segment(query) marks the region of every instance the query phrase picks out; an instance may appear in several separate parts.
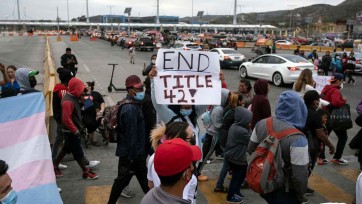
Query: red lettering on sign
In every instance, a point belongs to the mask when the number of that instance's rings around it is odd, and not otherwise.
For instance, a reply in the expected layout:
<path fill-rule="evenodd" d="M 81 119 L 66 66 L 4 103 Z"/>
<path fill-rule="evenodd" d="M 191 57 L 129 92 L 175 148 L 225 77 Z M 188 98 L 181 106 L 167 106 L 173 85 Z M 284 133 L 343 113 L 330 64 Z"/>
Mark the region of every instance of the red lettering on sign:
<path fill-rule="evenodd" d="M 212 88 L 213 87 L 212 84 L 212 79 L 211 81 L 212 75 L 206 75 L 205 77 L 206 87 L 208 88 Z"/>
<path fill-rule="evenodd" d="M 187 88 L 190 88 L 190 80 L 191 78 L 195 78 L 195 75 L 187 75 L 183 77 L 186 78 L 187 78 Z"/>
<path fill-rule="evenodd" d="M 171 78 L 171 75 L 164 75 L 159 77 L 161 78 L 159 79 L 163 79 L 164 81 L 164 87 L 167 88 L 167 78 Z"/>
<path fill-rule="evenodd" d="M 177 89 L 184 88 L 184 85 L 181 85 L 180 80 L 182 77 L 183 79 L 183 75 L 175 75 L 172 77 L 176 79 L 176 85 L 172 87 L 174 88 L 172 89 Z"/>
<path fill-rule="evenodd" d="M 196 87 L 199 88 L 203 88 L 204 86 L 205 85 L 201 85 L 199 81 L 199 77 L 201 76 L 196 76 Z"/>
<path fill-rule="evenodd" d="M 164 93 L 165 99 L 170 99 L 170 103 L 173 103 L 173 99 L 176 98 L 176 95 L 173 95 L 173 90 L 168 90 L 164 90 Z M 169 95 L 167 92 L 169 91 Z"/>

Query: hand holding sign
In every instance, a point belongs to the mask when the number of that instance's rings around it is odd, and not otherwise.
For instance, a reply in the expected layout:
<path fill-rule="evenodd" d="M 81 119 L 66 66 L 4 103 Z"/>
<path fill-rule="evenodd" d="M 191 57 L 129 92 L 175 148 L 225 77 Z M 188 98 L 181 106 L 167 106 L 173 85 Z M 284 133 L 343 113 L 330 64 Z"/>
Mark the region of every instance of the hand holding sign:
<path fill-rule="evenodd" d="M 154 70 L 151 71 L 149 76 L 154 78 L 156 99 L 158 104 L 200 104 L 211 104 L 216 105 L 220 104 L 221 98 L 221 83 L 219 77 L 220 67 L 217 53 L 189 51 L 179 51 L 162 49 L 158 51 L 156 64 L 157 72 Z"/>

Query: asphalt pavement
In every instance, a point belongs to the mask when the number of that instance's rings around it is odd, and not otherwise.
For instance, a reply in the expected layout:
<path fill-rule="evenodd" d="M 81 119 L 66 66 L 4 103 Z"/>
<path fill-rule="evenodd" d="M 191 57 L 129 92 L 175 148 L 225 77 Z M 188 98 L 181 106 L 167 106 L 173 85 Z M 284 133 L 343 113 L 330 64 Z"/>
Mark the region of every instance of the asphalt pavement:
<path fill-rule="evenodd" d="M 141 71 L 144 65 L 149 63 L 151 55 L 157 52 L 137 51 L 135 64 L 130 64 L 127 49 L 123 50 L 117 46 L 112 47 L 110 43 L 102 40 L 92 41 L 85 37 L 76 42 L 70 42 L 68 37 L 63 37 L 61 42 L 57 42 L 55 37 L 51 37 L 53 56 L 57 66 L 60 66 L 60 57 L 65 51 L 65 47 L 70 47 L 78 59 L 79 65 L 78 77 L 85 81 L 96 81 L 95 90 L 103 94 L 107 105 L 112 105 L 124 97 L 125 92 L 106 91 L 110 81 L 111 67 L 107 63 L 118 63 L 113 81 L 116 87 L 124 87 L 124 82 L 127 76 L 134 74 L 141 76 Z M 84 151 L 90 160 L 98 160 L 102 162 L 95 169 L 99 175 L 99 179 L 91 181 L 82 179 L 81 170 L 73 160 L 64 162 L 69 168 L 63 171 L 64 177 L 57 179 L 58 186 L 63 190 L 61 194 L 64 203 L 105 203 L 109 195 L 110 188 L 117 173 L 117 167 L 118 161 L 115 155 L 115 144 L 109 144 L 108 146 L 90 147 Z M 316 167 L 312 175 L 309 179 L 309 185 L 316 190 L 316 195 L 308 197 L 311 203 L 332 202 L 341 202 L 350 203 L 355 193 L 355 180 L 359 172 L 357 160 L 353 155 L 355 153 L 346 146 L 344 153 L 344 158 L 349 161 L 348 166 L 339 166 L 331 164 Z M 40 71 L 43 69 L 44 37 L 0 37 L 0 62 L 7 64 L 14 64 L 18 67 L 29 67 Z M 214 163 L 206 165 L 203 173 L 209 176 L 210 180 L 206 182 L 200 182 L 197 203 L 225 203 L 225 194 L 216 193 L 212 191 L 223 161 L 217 159 Z M 357 82 L 355 86 L 344 85 L 342 93 L 347 98 L 351 108 L 353 119 L 357 116 L 355 109 L 357 102 L 361 100 L 362 76 L 357 76 Z M 240 78 L 237 68 L 223 69 L 229 90 L 237 91 Z M 132 199 L 121 198 L 119 203 L 139 203 L 142 198 L 143 194 L 137 180 L 133 178 L 129 188 L 137 195 Z M 268 95 L 273 113 L 279 94 L 284 91 L 292 89 L 290 85 L 279 87 L 270 84 L 270 91 Z M 259 196 L 250 190 L 241 190 L 245 196 L 245 203 L 265 203 Z M 359 129 L 356 124 L 353 129 L 348 130 L 349 140 L 356 134 Z M 240 52 L 248 57 L 254 56 L 250 49 L 239 49 Z M 337 141 L 336 137 L 333 132 L 330 137 L 333 144 Z M 292 53 L 292 51 L 285 51 L 277 50 L 278 53 Z M 38 80 L 41 88 L 42 76 L 38 76 Z M 227 178 L 224 183 L 230 183 Z M 97 137 L 101 142 L 101 136 Z M 250 79 L 254 83 L 255 79 Z"/>

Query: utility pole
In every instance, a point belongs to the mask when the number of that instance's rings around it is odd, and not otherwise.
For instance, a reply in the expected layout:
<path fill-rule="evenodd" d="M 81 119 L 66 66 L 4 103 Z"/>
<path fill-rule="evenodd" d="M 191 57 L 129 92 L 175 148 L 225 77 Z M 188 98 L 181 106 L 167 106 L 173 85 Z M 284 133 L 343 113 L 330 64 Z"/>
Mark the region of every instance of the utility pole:
<path fill-rule="evenodd" d="M 235 0 L 234 3 L 234 12 L 233 21 L 233 25 L 236 25 L 237 23 L 237 0 Z"/>
<path fill-rule="evenodd" d="M 290 15 L 290 19 L 289 28 L 290 32 L 292 32 L 292 23 L 293 13 L 293 9 L 297 6 L 295 5 L 288 5 L 288 8 L 289 6 L 291 11 Z"/>
<path fill-rule="evenodd" d="M 192 10 L 191 23 L 191 34 L 193 31 L 193 0 L 192 1 Z"/>
<path fill-rule="evenodd" d="M 89 13 L 88 0 L 86 0 L 86 13 L 87 17 L 86 15 L 87 19 L 86 22 L 89 23 Z"/>
<path fill-rule="evenodd" d="M 68 25 L 68 31 L 70 27 L 69 11 L 69 0 L 67 0 L 67 11 Z"/>
<path fill-rule="evenodd" d="M 159 24 L 160 23 L 159 18 L 159 0 L 157 0 L 157 11 L 156 24 Z"/>
<path fill-rule="evenodd" d="M 18 21 L 20 24 L 20 11 L 19 0 L 17 0 L 17 4 L 18 16 Z"/>
<path fill-rule="evenodd" d="M 59 26 L 59 19 L 60 21 L 59 17 L 58 6 L 57 7 L 57 24 L 58 36 L 59 34 L 60 29 Z"/>

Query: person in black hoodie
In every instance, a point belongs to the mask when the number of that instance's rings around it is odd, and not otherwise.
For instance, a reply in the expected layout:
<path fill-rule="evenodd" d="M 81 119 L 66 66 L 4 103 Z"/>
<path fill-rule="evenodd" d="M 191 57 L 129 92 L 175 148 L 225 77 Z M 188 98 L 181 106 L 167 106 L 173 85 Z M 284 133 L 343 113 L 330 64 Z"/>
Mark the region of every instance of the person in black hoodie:
<path fill-rule="evenodd" d="M 267 118 L 271 116 L 271 112 L 270 103 L 267 97 L 267 95 L 269 91 L 269 86 L 268 81 L 259 79 L 255 82 L 254 86 L 254 90 L 256 95 L 253 98 L 251 105 L 251 110 L 253 114 L 252 123 L 251 121 L 251 126 L 252 130 L 255 127 L 256 123 L 263 119 Z"/>
<path fill-rule="evenodd" d="M 230 182 L 229 189 L 226 200 L 229 202 L 243 202 L 243 196 L 240 191 L 240 187 L 245 178 L 248 163 L 247 162 L 247 155 L 246 155 L 251 133 L 250 131 L 252 116 L 252 112 L 242 107 L 237 107 L 235 111 L 235 122 L 231 126 L 229 130 L 227 143 L 224 155 L 229 164 L 230 168 L 232 172 L 232 178 Z"/>
<path fill-rule="evenodd" d="M 352 76 L 354 72 L 356 65 L 356 58 L 354 56 L 354 52 L 351 52 L 349 57 L 348 58 L 346 66 L 346 75 L 348 78 L 348 82 L 346 83 L 350 84 L 352 82 L 353 86 L 356 82 L 355 78 L 352 77 L 354 76 Z"/>

